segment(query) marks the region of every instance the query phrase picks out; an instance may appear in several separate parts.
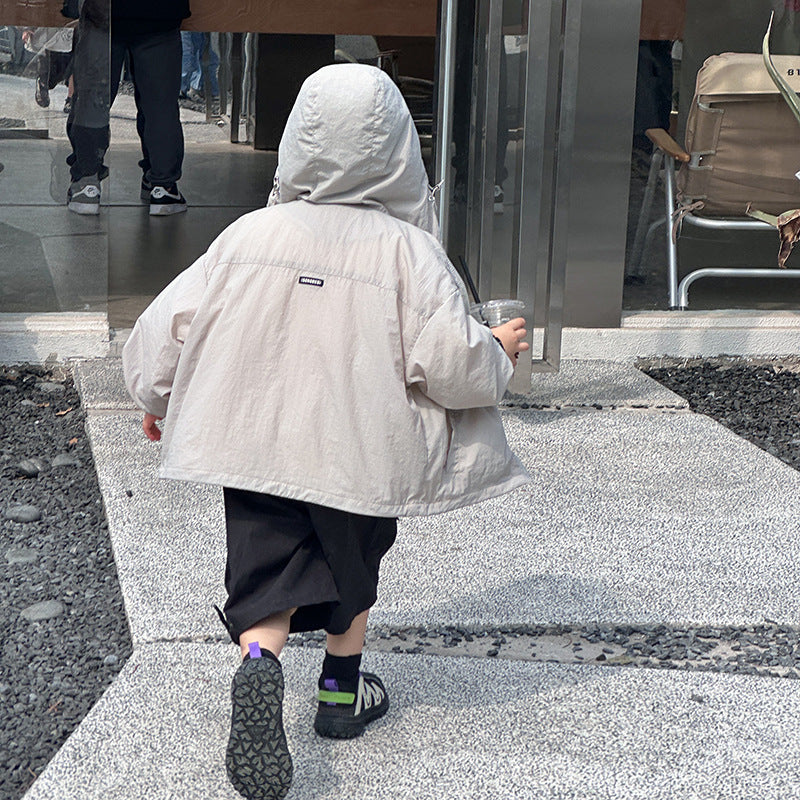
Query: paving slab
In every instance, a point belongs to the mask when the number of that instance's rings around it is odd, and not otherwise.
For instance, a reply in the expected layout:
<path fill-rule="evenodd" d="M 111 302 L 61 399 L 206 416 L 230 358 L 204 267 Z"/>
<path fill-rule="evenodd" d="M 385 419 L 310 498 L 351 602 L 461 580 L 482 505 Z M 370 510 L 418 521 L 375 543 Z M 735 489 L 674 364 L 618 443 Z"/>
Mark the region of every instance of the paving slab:
<path fill-rule="evenodd" d="M 136 408 L 125 386 L 121 358 L 100 358 L 98 359 L 76 361 L 73 366 L 74 378 L 84 407 L 87 411 L 114 409 L 136 410 Z"/>
<path fill-rule="evenodd" d="M 800 543 L 794 534 L 800 527 L 800 474 L 704 416 L 691 414 L 587 411 L 508 411 L 503 415 L 510 443 L 531 471 L 533 483 L 504 497 L 445 515 L 401 520 L 399 540 L 385 560 L 372 624 L 388 626 L 431 625 L 507 626 L 533 624 L 598 624 L 749 625 L 769 619 L 794 625 L 800 614 Z M 157 479 L 158 448 L 143 437 L 137 413 L 91 414 L 89 428 L 134 642 L 225 635 L 211 606 L 224 600 L 224 522 L 219 489 Z"/>
<path fill-rule="evenodd" d="M 372 617 L 376 624 L 442 625 L 610 624 L 747 625 L 770 619 L 793 625 L 800 615 L 800 600 L 794 587 L 800 582 L 800 545 L 793 533 L 800 527 L 800 473 L 702 415 L 616 411 L 522 412 L 504 414 L 509 443 L 529 468 L 534 482 L 504 498 L 436 517 L 404 520 L 400 540 L 386 557 L 379 602 Z M 413 596 L 403 589 L 413 580 Z"/>
<path fill-rule="evenodd" d="M 783 798 L 795 796 L 800 780 L 800 682 L 718 674 L 571 666 L 524 662 L 366 653 L 365 664 L 382 675 L 391 694 L 391 710 L 358 740 L 326 741 L 313 734 L 314 690 L 322 656 L 321 649 L 286 648 L 283 659 L 286 678 L 285 727 L 295 766 L 295 781 L 286 800 L 358 798 L 404 800 L 476 800 L 504 798 L 624 798 L 628 800 Z M 140 800 L 145 797 L 155 800 L 234 800 L 239 797 L 227 783 L 223 764 L 229 717 L 229 681 L 238 661 L 236 648 L 216 645 L 162 644 L 139 647 L 114 683 L 27 793 L 26 800 Z"/>
<path fill-rule="evenodd" d="M 525 395 L 509 394 L 503 404 L 518 405 L 523 402 L 537 407 L 563 407 L 600 406 L 607 408 L 653 407 L 658 408 L 688 408 L 688 402 L 630 364 L 601 360 L 562 360 L 557 374 L 533 373 L 531 391 Z"/>
<path fill-rule="evenodd" d="M 224 604 L 225 531 L 221 491 L 220 487 L 161 480 L 157 474 L 161 446 L 146 439 L 141 430 L 142 415 L 138 411 L 120 414 L 90 414 L 87 423 L 105 507 L 119 578 L 134 644 L 165 639 L 215 637 L 225 633 L 212 606 Z"/>

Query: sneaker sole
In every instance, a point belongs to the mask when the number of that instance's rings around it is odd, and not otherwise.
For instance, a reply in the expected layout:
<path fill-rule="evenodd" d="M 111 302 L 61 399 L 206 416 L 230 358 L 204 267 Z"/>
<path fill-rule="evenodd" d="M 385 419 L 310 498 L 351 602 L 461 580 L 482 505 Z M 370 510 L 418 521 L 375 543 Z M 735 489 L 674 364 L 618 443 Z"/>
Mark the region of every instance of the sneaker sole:
<path fill-rule="evenodd" d="M 188 209 L 186 204 L 154 205 L 151 202 L 149 213 L 152 216 L 164 216 L 184 212 Z"/>
<path fill-rule="evenodd" d="M 76 202 L 69 202 L 67 206 L 69 211 L 82 215 L 99 215 L 100 211 L 100 207 L 99 204 L 88 204 Z"/>
<path fill-rule="evenodd" d="M 342 739 L 352 739 L 362 734 L 369 723 L 385 715 L 389 708 L 388 695 L 379 705 L 367 710 L 358 720 L 351 717 L 346 717 L 333 713 L 327 714 L 325 707 L 319 708 L 314 723 L 314 729 L 317 734 L 325 738 Z"/>
<path fill-rule="evenodd" d="M 293 768 L 282 722 L 283 678 L 280 667 L 268 657 L 244 661 L 234 676 L 232 683 L 232 715 L 230 736 L 226 756 L 226 766 L 230 782 L 239 793 L 249 800 L 281 800 L 288 792 L 292 782 Z"/>

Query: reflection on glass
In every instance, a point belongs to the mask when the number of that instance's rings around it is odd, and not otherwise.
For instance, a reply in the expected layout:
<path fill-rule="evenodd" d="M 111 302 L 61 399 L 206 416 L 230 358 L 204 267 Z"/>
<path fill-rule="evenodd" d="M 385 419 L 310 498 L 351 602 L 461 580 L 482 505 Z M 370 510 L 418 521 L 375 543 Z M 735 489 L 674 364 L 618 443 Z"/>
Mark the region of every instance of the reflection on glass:
<path fill-rule="evenodd" d="M 126 327 L 169 279 L 201 254 L 219 231 L 240 214 L 264 203 L 274 169 L 274 156 L 234 144 L 252 141 L 255 34 L 179 32 L 177 19 L 156 25 L 147 38 L 137 24 L 103 19 L 105 2 L 85 2 L 81 19 L 63 20 L 64 25 L 0 25 L 0 242 L 4 255 L 0 268 L 0 312 L 25 313 L 64 311 L 101 312 L 111 309 L 111 327 Z M 169 205 L 152 203 L 154 187 L 180 199 L 185 185 L 194 214 L 150 213 L 152 209 L 172 211 Z M 174 216 L 191 218 L 179 225 Z"/>
<path fill-rule="evenodd" d="M 0 313 L 19 313 L 105 310 L 107 278 L 107 241 L 105 221 L 68 220 L 66 210 L 69 170 L 66 161 L 71 149 L 67 138 L 66 125 L 74 97 L 74 52 L 77 22 L 55 14 L 40 19 L 0 20 L 11 24 L 0 26 L 0 225 L 0 245 L 4 254 L 0 264 Z"/>
<path fill-rule="evenodd" d="M 179 30 L 181 3 L 162 4 L 173 17 L 147 27 L 119 15 L 130 3 L 111 3 L 111 20 L 106 20 L 108 0 L 84 0 L 79 19 L 62 21 L 52 6 L 25 4 L 26 20 L 7 19 L 0 32 L 0 242 L 4 255 L 0 268 L 0 312 L 107 311 L 111 328 L 128 328 L 154 296 L 176 275 L 202 254 L 218 234 L 239 215 L 265 205 L 278 159 L 274 151 L 261 149 L 266 127 L 283 129 L 274 95 L 293 92 L 307 74 L 334 59 L 334 37 Z M 434 41 L 389 41 L 368 37 L 350 38 L 341 49 L 357 60 L 364 56 L 357 48 L 369 45 L 369 56 L 394 77 L 412 109 L 426 156 L 430 155 L 432 113 Z M 200 25 L 202 16 L 196 12 L 185 25 Z M 44 15 L 39 24 L 27 26 L 36 15 Z"/>
<path fill-rule="evenodd" d="M 477 282 L 493 297 L 512 297 L 516 287 L 519 229 L 520 176 L 522 164 L 522 111 L 525 99 L 525 68 L 527 56 L 526 4 L 511 0 L 503 1 L 499 29 L 489 31 L 485 12 L 472 0 L 458 5 L 453 123 L 453 179 L 447 249 L 456 264 L 463 260 Z M 496 81 L 484 81 L 484 73 L 491 69 Z M 478 135 L 484 126 L 491 127 L 484 141 Z"/>
<path fill-rule="evenodd" d="M 761 42 L 771 14 L 775 14 L 771 47 L 775 54 L 796 55 L 800 50 L 800 5 L 791 0 L 643 0 L 632 154 L 624 307 L 630 309 L 666 309 L 670 303 L 664 169 L 658 160 L 651 166 L 652 147 L 644 132 L 649 128 L 661 128 L 669 132 L 681 147 L 687 144 L 685 133 L 698 73 L 707 57 L 726 52 L 760 54 Z M 681 228 L 677 251 L 678 279 L 701 267 L 774 268 L 777 239 L 771 232 L 733 231 L 709 231 L 686 225 Z M 800 281 L 713 277 L 698 281 L 692 288 L 691 308 L 797 308 L 800 303 Z M 753 147 L 758 147 L 758 133 L 753 130 Z"/>

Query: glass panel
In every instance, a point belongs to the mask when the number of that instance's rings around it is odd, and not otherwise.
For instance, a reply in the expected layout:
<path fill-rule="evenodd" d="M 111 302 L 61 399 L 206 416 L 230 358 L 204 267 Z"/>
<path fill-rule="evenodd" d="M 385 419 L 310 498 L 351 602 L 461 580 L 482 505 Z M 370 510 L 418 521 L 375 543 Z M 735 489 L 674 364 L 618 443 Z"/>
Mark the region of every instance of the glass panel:
<path fill-rule="evenodd" d="M 671 132 L 679 145 L 688 147 L 685 134 L 698 72 L 709 56 L 730 52 L 758 54 L 772 12 L 776 14 L 770 43 L 773 54 L 797 55 L 800 51 L 800 4 L 792 0 L 643 0 L 631 166 L 624 309 L 667 309 L 670 303 L 664 169 L 656 162 L 651 174 L 651 145 L 644 133 L 647 128 L 661 127 Z M 687 221 L 681 228 L 676 255 L 678 280 L 699 268 L 777 268 L 778 237 L 775 230 L 701 229 Z M 753 308 L 768 309 L 793 309 L 800 306 L 800 280 L 711 276 L 692 284 L 689 309 Z M 763 136 L 755 126 L 749 134 L 742 128 L 742 142 L 757 149 Z M 713 211 L 714 196 L 705 198 L 706 209 L 697 209 L 701 217 L 739 215 Z M 742 174 L 754 174 L 754 162 L 743 148 L 740 161 Z M 720 174 L 729 167 L 712 158 L 704 165 Z M 789 258 L 788 267 L 800 268 L 800 257 L 796 254 Z M 794 167 L 776 178 L 793 182 Z M 749 200 L 747 185 L 741 187 L 742 208 Z M 759 56 L 755 55 L 754 70 L 764 70 Z M 782 211 L 800 204 L 795 200 Z M 679 189 L 685 176 L 678 177 Z"/>
<path fill-rule="evenodd" d="M 138 37 L 117 29 L 112 37 L 112 63 L 120 72 L 119 89 L 110 112 L 111 142 L 106 158 L 110 173 L 103 187 L 109 221 L 108 300 L 109 325 L 115 329 L 130 328 L 149 302 L 171 279 L 202 255 L 216 236 L 237 217 L 265 205 L 276 165 L 275 153 L 252 149 L 255 126 L 255 66 L 258 35 L 172 30 L 167 41 L 150 37 L 162 51 L 161 66 L 151 60 Z M 153 215 L 147 187 L 142 183 L 149 178 L 156 184 L 176 181 L 189 211 Z M 157 101 L 168 93 L 172 100 L 152 112 L 152 95 Z M 169 109 L 177 104 L 177 115 L 173 118 Z"/>
<path fill-rule="evenodd" d="M 74 46 L 78 24 L 49 9 L 19 6 L 13 8 L 18 17 L 1 21 L 9 23 L 0 27 L 0 223 L 0 245 L 3 251 L 0 273 L 0 313 L 105 311 L 107 276 L 107 219 L 67 214 L 65 206 L 71 178 L 66 160 L 71 151 L 66 133 L 74 87 Z M 101 31 L 87 61 L 96 74 L 108 75 L 108 30 Z"/>
<path fill-rule="evenodd" d="M 522 4 L 517 0 L 504 0 L 502 30 L 499 52 L 499 68 L 496 152 L 492 190 L 492 210 L 491 297 L 511 297 L 515 295 L 517 281 L 520 226 L 521 179 L 524 128 L 522 117 L 525 105 L 525 74 L 527 50 L 527 33 L 522 15 Z"/>
<path fill-rule="evenodd" d="M 521 0 L 479 0 L 475 3 L 459 3 L 456 42 L 453 125 L 453 177 L 447 244 L 449 255 L 475 285 L 473 293 L 483 302 L 495 299 L 519 299 L 525 302 L 528 327 L 539 330 L 531 353 L 543 369 L 555 368 L 558 359 L 566 250 L 566 222 L 568 210 L 569 158 L 575 121 L 576 71 L 560 60 L 561 47 L 576 47 L 580 28 L 580 2 L 525 2 Z M 524 386 L 531 373 L 528 355 L 521 357 L 514 386 Z"/>

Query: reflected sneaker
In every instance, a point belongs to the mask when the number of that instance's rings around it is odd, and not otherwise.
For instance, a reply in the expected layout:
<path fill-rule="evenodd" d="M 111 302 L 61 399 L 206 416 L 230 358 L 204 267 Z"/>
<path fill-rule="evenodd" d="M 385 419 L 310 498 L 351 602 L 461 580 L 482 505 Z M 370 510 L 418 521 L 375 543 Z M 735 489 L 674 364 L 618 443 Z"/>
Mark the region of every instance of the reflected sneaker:
<path fill-rule="evenodd" d="M 140 192 L 140 199 L 144 202 L 149 202 L 151 193 L 153 188 L 153 184 L 145 177 L 142 177 Z"/>
<path fill-rule="evenodd" d="M 243 661 L 232 679 L 232 713 L 230 735 L 226 755 L 226 767 L 230 782 L 241 795 L 249 800 L 281 800 L 287 793 L 292 783 L 293 767 L 283 726 L 282 709 L 284 683 L 280 663 L 267 651 L 259 651 L 257 647 Z"/>
<path fill-rule="evenodd" d="M 50 104 L 49 90 L 46 84 L 39 78 L 37 77 L 35 91 L 35 101 L 40 107 L 47 108 Z"/>
<path fill-rule="evenodd" d="M 82 215 L 99 215 L 101 191 L 98 175 L 91 175 L 72 182 L 68 191 L 68 202 L 67 206 L 69 210 Z"/>
<path fill-rule="evenodd" d="M 504 194 L 502 186 L 496 184 L 494 187 L 494 206 L 493 206 L 495 214 L 504 214 Z"/>
<path fill-rule="evenodd" d="M 382 682 L 376 675 L 369 673 L 359 673 L 357 685 L 350 688 L 332 678 L 320 679 L 319 703 L 313 729 L 320 735 L 327 738 L 348 739 L 361 735 L 368 724 L 384 715 L 389 707 L 388 695 Z"/>
<path fill-rule="evenodd" d="M 72 98 L 69 96 L 66 97 L 63 108 L 63 113 L 68 114 L 70 113 L 72 104 Z"/>
<path fill-rule="evenodd" d="M 186 211 L 186 200 L 178 189 L 178 184 L 174 183 L 168 186 L 154 186 L 150 191 L 150 217 L 164 216 L 166 214 L 178 214 L 182 211 Z M 142 190 L 146 181 L 142 180 Z"/>
<path fill-rule="evenodd" d="M 176 183 L 165 187 L 156 185 L 153 186 L 149 196 L 150 209 L 149 210 L 150 215 L 168 215 L 183 212 L 187 210 L 187 206 L 186 201 L 178 189 Z M 143 179 L 142 189 L 144 189 L 145 182 Z"/>

